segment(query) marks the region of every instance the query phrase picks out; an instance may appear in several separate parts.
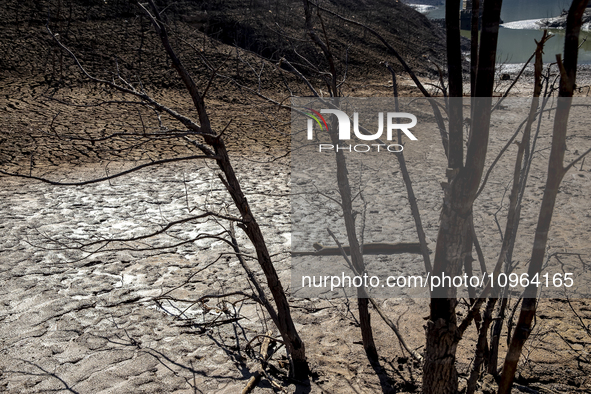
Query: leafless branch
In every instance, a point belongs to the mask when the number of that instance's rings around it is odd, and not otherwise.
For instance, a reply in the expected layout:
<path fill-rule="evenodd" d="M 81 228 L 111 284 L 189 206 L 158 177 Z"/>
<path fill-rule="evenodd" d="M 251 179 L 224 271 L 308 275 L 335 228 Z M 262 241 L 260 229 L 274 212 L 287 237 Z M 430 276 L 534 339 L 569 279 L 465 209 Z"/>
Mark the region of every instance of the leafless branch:
<path fill-rule="evenodd" d="M 116 174 L 99 178 L 78 182 L 59 182 L 40 177 L 15 173 L 11 173 L 0 169 L 0 174 L 7 176 L 22 178 L 31 179 L 58 186 L 79 186 L 102 182 L 116 178 L 135 172 L 144 168 L 173 162 L 182 161 L 202 159 L 212 159 L 217 160 L 219 157 L 213 154 L 213 151 L 211 155 L 198 155 L 166 159 L 154 161 L 140 165 Z"/>

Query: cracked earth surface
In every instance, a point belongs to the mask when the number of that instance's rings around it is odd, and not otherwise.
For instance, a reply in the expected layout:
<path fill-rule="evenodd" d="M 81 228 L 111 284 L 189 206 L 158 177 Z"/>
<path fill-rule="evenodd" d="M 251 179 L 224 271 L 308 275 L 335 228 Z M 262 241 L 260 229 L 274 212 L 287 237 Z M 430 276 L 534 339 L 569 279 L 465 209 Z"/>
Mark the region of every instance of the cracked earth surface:
<path fill-rule="evenodd" d="M 178 162 L 87 187 L 58 187 L 24 179 L 2 177 L 0 193 L 1 228 L 0 253 L 0 389 L 10 393 L 38 393 L 56 391 L 87 393 L 149 393 L 240 392 L 250 376 L 254 361 L 246 349 L 247 342 L 269 328 L 258 306 L 238 295 L 196 304 L 177 300 L 194 300 L 204 295 L 251 290 L 236 259 L 223 254 L 227 249 L 216 239 L 194 239 L 201 233 L 214 234 L 222 229 L 214 220 L 197 220 L 175 228 L 154 240 L 109 244 L 110 251 L 87 255 L 79 245 L 109 237 L 135 237 L 158 230 L 169 221 L 185 218 L 206 208 L 233 213 L 230 203 L 211 166 L 204 162 Z M 295 323 L 306 343 L 315 375 L 311 392 L 376 392 L 382 386 L 363 354 L 353 305 L 344 300 L 292 299 Z M 529 345 L 528 358 L 519 381 L 570 393 L 589 391 L 588 362 L 589 341 L 562 302 L 541 301 L 537 333 Z M 282 282 L 290 288 L 290 170 L 287 158 L 265 163 L 264 154 L 272 149 L 272 145 L 248 156 L 235 147 L 235 164 L 255 213 L 259 218 Z M 589 254 L 590 214 L 586 197 L 591 193 L 590 168 L 586 165 L 568 174 L 562 187 L 549 250 Z M 441 142 L 435 137 L 424 134 L 422 148 L 409 152 L 407 156 L 429 240 L 436 238 L 442 166 L 431 163 L 442 158 Z M 72 145 L 39 149 L 35 156 L 42 175 L 52 179 L 86 179 L 120 171 L 133 165 L 123 157 L 92 156 L 77 155 L 74 161 L 66 164 L 59 156 L 72 158 Z M 399 392 L 413 392 L 420 382 L 420 372 L 393 344 L 390 330 L 375 317 L 374 332 L 385 367 Z M 489 180 L 492 191 L 477 202 L 483 213 L 476 218 L 487 259 L 494 260 L 499 240 L 493 214 L 503 198 L 506 171 L 513 165 L 510 157 Z M 424 340 L 423 326 L 428 307 L 426 300 L 386 299 L 381 304 L 394 315 L 413 348 L 420 348 Z M 400 206 L 398 222 L 374 220 L 373 241 L 390 241 L 390 234 L 402 233 L 412 241 L 409 208 Z M 541 150 L 530 198 L 524 210 L 526 235 L 535 223 L 535 214 L 542 192 L 547 151 Z M 24 117 L 1 101 L 12 135 L 42 127 L 46 115 Z M 35 144 L 14 137 L 6 151 L 20 159 L 10 163 L 25 168 Z M 179 154 L 186 147 L 173 141 L 164 147 L 136 151 L 135 160 Z M 463 380 L 470 367 L 471 349 L 459 350 L 458 367 Z M 569 160 L 588 142 L 588 135 L 583 133 L 570 142 Z M 577 300 L 573 303 L 584 319 L 591 318 L 588 300 Z M 518 243 L 517 257 L 526 262 L 530 243 L 526 237 Z M 504 131 L 491 137 L 491 150 L 498 150 L 508 136 Z M 277 380 L 285 375 L 286 367 L 279 354 L 273 363 Z M 55 121 L 64 127 L 75 117 L 85 120 L 78 111 Z M 263 381 L 256 392 L 273 392 L 271 386 Z M 155 299 L 172 289 L 175 300 Z M 246 112 L 236 114 L 236 118 L 253 123 Z M 183 243 L 171 250 L 157 249 L 171 243 Z M 43 157 L 54 157 L 57 166 L 39 165 L 50 160 Z M 301 390 L 287 381 L 287 391 Z M 127 122 L 124 115 L 117 116 L 115 122 Z M 402 185 L 399 175 L 394 174 L 395 185 Z M 223 102 L 213 109 L 222 112 Z M 258 130 L 259 124 L 245 130 Z"/>

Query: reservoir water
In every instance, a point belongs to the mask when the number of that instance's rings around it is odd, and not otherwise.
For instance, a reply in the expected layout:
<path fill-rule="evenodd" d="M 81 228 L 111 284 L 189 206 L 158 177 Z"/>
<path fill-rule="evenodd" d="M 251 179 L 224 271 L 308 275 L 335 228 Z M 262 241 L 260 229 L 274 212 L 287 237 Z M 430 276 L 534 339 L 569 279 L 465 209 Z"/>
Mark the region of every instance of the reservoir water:
<path fill-rule="evenodd" d="M 498 63 L 524 63 L 536 49 L 534 39 L 540 39 L 544 31 L 531 29 L 532 23 L 508 23 L 537 19 L 549 18 L 559 16 L 562 11 L 569 8 L 571 1 L 557 0 L 504 0 L 500 18 L 512 28 L 500 27 L 497 59 Z M 555 35 L 545 46 L 544 63 L 554 62 L 556 53 L 562 53 L 564 42 L 564 30 L 550 30 L 549 32 Z M 582 45 L 579 51 L 579 64 L 591 64 L 591 32 L 584 30 L 581 34 L 581 41 L 586 40 Z M 425 12 L 428 17 L 434 19 L 445 18 L 445 4 Z M 470 37 L 470 31 L 462 31 L 463 36 Z M 420 4 L 420 0 L 415 1 Z"/>

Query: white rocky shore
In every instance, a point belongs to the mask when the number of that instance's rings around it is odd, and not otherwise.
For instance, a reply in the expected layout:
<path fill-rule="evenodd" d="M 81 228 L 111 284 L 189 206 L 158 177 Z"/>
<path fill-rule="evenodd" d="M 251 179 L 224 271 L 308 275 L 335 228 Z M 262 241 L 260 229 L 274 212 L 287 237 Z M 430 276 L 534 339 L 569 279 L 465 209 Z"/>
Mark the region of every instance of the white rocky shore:
<path fill-rule="evenodd" d="M 566 29 L 566 20 L 567 14 L 563 12 L 560 16 L 548 18 L 532 19 L 515 21 L 502 24 L 502 27 L 510 29 L 523 29 L 532 30 L 555 29 Z M 591 9 L 589 9 L 584 13 L 582 29 L 584 31 L 591 31 Z"/>

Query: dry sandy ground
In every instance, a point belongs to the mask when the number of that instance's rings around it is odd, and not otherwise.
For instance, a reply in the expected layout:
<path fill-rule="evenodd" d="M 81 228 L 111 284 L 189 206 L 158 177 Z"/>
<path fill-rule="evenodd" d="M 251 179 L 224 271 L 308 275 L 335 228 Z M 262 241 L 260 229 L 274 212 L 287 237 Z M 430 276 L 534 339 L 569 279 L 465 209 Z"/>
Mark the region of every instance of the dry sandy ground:
<path fill-rule="evenodd" d="M 153 241 L 111 245 L 115 250 L 86 257 L 79 250 L 52 248 L 60 242 L 74 247 L 93 238 L 138 236 L 158 229 L 168 221 L 190 216 L 204 208 L 223 209 L 228 200 L 211 166 L 193 162 L 143 170 L 134 175 L 89 187 L 59 187 L 13 178 L 0 177 L 0 204 L 2 236 L 0 242 L 0 391 L 11 393 L 77 392 L 83 393 L 240 393 L 256 364 L 246 344 L 271 327 L 258 306 L 238 295 L 196 303 L 186 302 L 207 295 L 250 290 L 243 270 L 222 242 L 210 239 L 192 241 L 172 249 L 141 250 L 194 239 L 199 233 L 213 234 L 222 230 L 218 222 L 201 220 L 182 225 Z M 289 392 L 338 393 L 415 392 L 420 385 L 420 369 L 401 349 L 389 328 L 374 314 L 374 333 L 386 375 L 380 379 L 363 355 L 354 301 L 291 298 L 296 326 L 305 342 L 313 374 L 308 387 L 288 381 L 282 348 L 275 354 L 268 375 Z M 591 301 L 579 298 L 571 303 L 580 320 L 565 301 L 541 301 L 534 334 L 528 342 L 518 377 L 519 384 L 537 392 L 591 392 L 590 336 L 580 327 L 591 323 Z M 259 218 L 284 285 L 290 288 L 290 171 L 288 158 L 268 162 L 267 149 L 247 155 L 235 148 L 236 165 L 255 213 Z M 583 163 L 566 176 L 559 196 L 548 252 L 580 253 L 589 270 L 591 219 L 591 166 Z M 409 150 L 407 157 L 428 239 L 435 240 L 441 196 L 440 182 L 444 176 L 443 151 L 437 135 L 422 134 L 420 148 Z M 488 192 L 477 203 L 476 224 L 488 263 L 496 261 L 500 238 L 493 216 L 502 202 L 515 151 L 513 146 L 491 175 Z M 429 314 L 426 299 L 395 298 L 379 301 L 407 338 L 410 347 L 421 350 L 424 342 L 424 318 Z M 516 260 L 527 262 L 548 156 L 548 131 L 543 132 L 523 213 L 524 236 L 517 243 Z M 2 96 L 0 110 L 16 134 L 26 125 L 41 121 L 48 114 L 24 91 L 20 109 Z M 47 176 L 53 179 L 81 179 L 104 173 L 104 168 L 83 157 L 74 165 L 59 164 Z M 399 223 L 380 223 L 383 232 L 372 241 L 391 241 L 389 231 L 398 231 L 410 240 L 414 239 L 408 208 L 401 203 Z M 463 385 L 470 368 L 476 330 L 472 327 L 460 345 L 457 363 Z M 591 146 L 589 126 L 568 141 L 567 161 Z M 489 164 L 512 131 L 506 127 L 491 135 Z M 387 86 L 375 90 L 370 83 L 356 92 L 371 91 L 373 95 L 388 94 Z M 274 392 L 268 379 L 264 379 L 255 392 Z M 121 160 L 108 165 L 111 173 L 131 164 Z M 565 264 L 575 265 L 575 258 L 564 255 Z M 251 133 L 258 131 L 262 123 L 245 128 Z M 250 113 L 235 114 L 247 123 Z M 482 393 L 491 390 L 492 384 L 483 384 Z M 399 174 L 394 176 L 397 185 L 403 184 Z M 506 329 L 500 342 L 503 353 Z"/>

